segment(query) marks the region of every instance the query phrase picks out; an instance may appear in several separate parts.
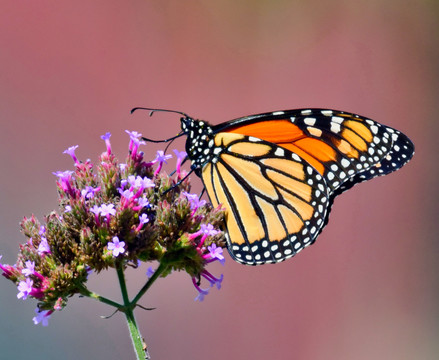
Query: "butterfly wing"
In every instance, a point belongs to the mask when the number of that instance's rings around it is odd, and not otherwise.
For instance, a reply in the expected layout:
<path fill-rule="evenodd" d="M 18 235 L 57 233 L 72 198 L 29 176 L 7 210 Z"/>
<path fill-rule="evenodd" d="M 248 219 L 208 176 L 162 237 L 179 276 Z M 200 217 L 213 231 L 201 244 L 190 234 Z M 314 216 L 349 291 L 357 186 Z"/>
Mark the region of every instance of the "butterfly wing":
<path fill-rule="evenodd" d="M 276 144 L 295 153 L 308 162 L 324 177 L 334 197 L 357 183 L 379 176 L 387 174 L 398 169 L 410 160 L 414 152 L 414 146 L 406 136 L 398 131 L 367 118 L 354 114 L 335 110 L 313 109 L 280 111 L 250 116 L 233 120 L 214 127 L 214 131 L 218 132 L 223 131 L 257 137 Z"/>
<path fill-rule="evenodd" d="M 202 170 L 202 178 L 210 199 L 214 205 L 223 204 L 227 210 L 226 219 L 228 249 L 232 257 L 237 261 L 245 264 L 254 265 L 279 262 L 291 257 L 308 245 L 312 244 L 326 221 L 329 195 L 327 183 L 316 170 L 296 154 L 280 146 L 257 138 L 231 133 L 219 133 L 214 136 L 215 147 L 213 151 L 217 153 L 215 160 L 206 164 Z"/>
<path fill-rule="evenodd" d="M 229 252 L 234 259 L 241 263 L 253 265 L 278 262 L 290 257 L 305 247 L 313 243 L 327 222 L 330 209 L 335 197 L 355 184 L 397 170 L 410 160 L 414 152 L 414 146 L 406 136 L 398 131 L 362 116 L 335 110 L 313 109 L 302 109 L 259 114 L 229 121 L 212 127 L 208 123 L 185 117 L 181 119 L 183 133 L 187 135 L 186 149 L 194 170 L 202 179 L 213 205 L 223 204 L 226 208 L 226 222 Z"/>

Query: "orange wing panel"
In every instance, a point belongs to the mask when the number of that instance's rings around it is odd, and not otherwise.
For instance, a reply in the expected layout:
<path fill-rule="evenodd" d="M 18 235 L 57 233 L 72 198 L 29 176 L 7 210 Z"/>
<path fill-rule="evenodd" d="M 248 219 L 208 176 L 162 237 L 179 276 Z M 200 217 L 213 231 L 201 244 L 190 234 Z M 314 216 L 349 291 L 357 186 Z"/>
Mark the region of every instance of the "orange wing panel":
<path fill-rule="evenodd" d="M 321 140 L 309 137 L 296 125 L 287 119 L 281 119 L 279 120 L 263 121 L 235 127 L 235 128 L 226 131 L 229 133 L 239 134 L 248 136 L 252 136 L 263 140 L 277 144 L 295 153 L 312 165 L 320 174 L 324 174 L 325 170 L 323 163 L 336 160 L 337 155 L 333 148 L 326 144 Z"/>
<path fill-rule="evenodd" d="M 226 131 L 226 132 L 239 134 L 256 137 L 273 143 L 291 142 L 306 136 L 299 127 L 290 122 L 289 120 L 275 120 L 258 122 L 237 127 Z"/>

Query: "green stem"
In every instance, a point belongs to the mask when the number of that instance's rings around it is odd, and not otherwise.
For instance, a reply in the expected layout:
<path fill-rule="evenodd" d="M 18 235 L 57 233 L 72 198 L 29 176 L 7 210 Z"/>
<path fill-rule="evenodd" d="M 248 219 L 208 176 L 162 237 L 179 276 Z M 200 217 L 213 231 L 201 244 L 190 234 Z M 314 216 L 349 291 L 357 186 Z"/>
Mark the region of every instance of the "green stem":
<path fill-rule="evenodd" d="M 89 297 L 97 300 L 101 302 L 117 308 L 119 309 L 123 309 L 123 305 L 120 304 L 104 297 L 97 294 L 87 289 L 83 284 L 79 284 L 78 287 L 81 295 Z"/>
<path fill-rule="evenodd" d="M 154 282 L 166 269 L 168 265 L 167 265 L 162 262 L 154 273 L 151 277 L 142 288 L 131 302 L 131 304 L 129 305 L 135 306 L 140 299 Z"/>
<path fill-rule="evenodd" d="M 117 274 L 121 290 L 123 302 L 125 307 L 126 306 L 129 305 L 129 300 L 128 293 L 125 280 L 123 267 L 120 263 L 116 266 Z"/>
<path fill-rule="evenodd" d="M 133 308 L 135 304 L 130 303 L 128 295 L 124 273 L 123 266 L 119 263 L 117 267 L 117 273 L 121 290 L 124 306 L 124 311 L 127 321 L 127 323 L 132 341 L 135 352 L 138 360 L 150 359 L 147 349 L 144 350 L 144 342 L 142 337 L 139 331 L 134 315 Z"/>
<path fill-rule="evenodd" d="M 128 308 L 125 312 L 127 323 L 131 337 L 134 349 L 136 353 L 138 360 L 150 359 L 148 351 L 146 347 L 143 339 L 139 331 L 134 315 L 132 308 Z"/>

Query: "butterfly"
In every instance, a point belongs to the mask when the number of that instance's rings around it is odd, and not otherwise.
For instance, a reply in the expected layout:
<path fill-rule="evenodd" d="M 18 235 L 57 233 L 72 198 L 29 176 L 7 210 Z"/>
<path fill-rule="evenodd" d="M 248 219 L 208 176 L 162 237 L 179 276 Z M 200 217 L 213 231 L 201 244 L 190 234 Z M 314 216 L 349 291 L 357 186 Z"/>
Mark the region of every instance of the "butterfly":
<path fill-rule="evenodd" d="M 342 111 L 323 109 L 299 109 L 271 112 L 243 117 L 215 125 L 211 125 L 205 121 L 194 119 L 182 112 L 172 111 L 181 114 L 181 133 L 169 140 L 185 135 L 187 156 L 191 163 L 191 168 L 202 180 L 211 203 L 215 206 L 221 205 L 226 208 L 225 224 L 227 247 L 232 258 L 241 264 L 254 265 L 281 262 L 293 256 L 314 242 L 326 224 L 335 197 L 358 183 L 398 170 L 410 160 L 414 153 L 414 146 L 408 137 L 399 131 L 362 116 Z M 170 111 L 158 109 L 146 109 L 156 111 Z"/>

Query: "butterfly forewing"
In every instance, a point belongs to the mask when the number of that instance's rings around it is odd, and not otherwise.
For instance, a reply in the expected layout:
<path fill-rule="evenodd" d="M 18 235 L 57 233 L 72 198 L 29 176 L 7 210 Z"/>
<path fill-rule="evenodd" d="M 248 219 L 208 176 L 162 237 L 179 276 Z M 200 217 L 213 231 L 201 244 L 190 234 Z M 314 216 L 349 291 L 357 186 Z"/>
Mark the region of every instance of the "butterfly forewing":
<path fill-rule="evenodd" d="M 369 119 L 353 114 L 334 110 L 312 109 L 305 110 L 292 110 L 269 113 L 232 120 L 226 128 L 222 124 L 222 131 L 237 133 L 260 138 L 286 148 L 310 163 L 325 179 L 331 191 L 335 191 L 345 183 L 355 183 L 355 180 L 361 180 L 356 175 L 373 167 L 385 159 L 392 150 L 393 143 L 392 134 L 387 127 Z M 384 172 L 376 171 L 377 175 L 384 175 Z"/>
<path fill-rule="evenodd" d="M 313 242 L 323 226 L 327 214 L 328 198 L 327 185 L 321 175 L 305 161 L 292 152 L 274 144 L 255 138 L 237 134 L 219 133 L 214 138 L 218 156 L 214 161 L 205 165 L 202 172 L 202 178 L 209 196 L 214 205 L 221 204 L 227 209 L 226 218 L 226 225 L 228 236 L 228 248 L 232 257 L 239 262 L 252 265 L 277 262 L 285 260 Z"/>

